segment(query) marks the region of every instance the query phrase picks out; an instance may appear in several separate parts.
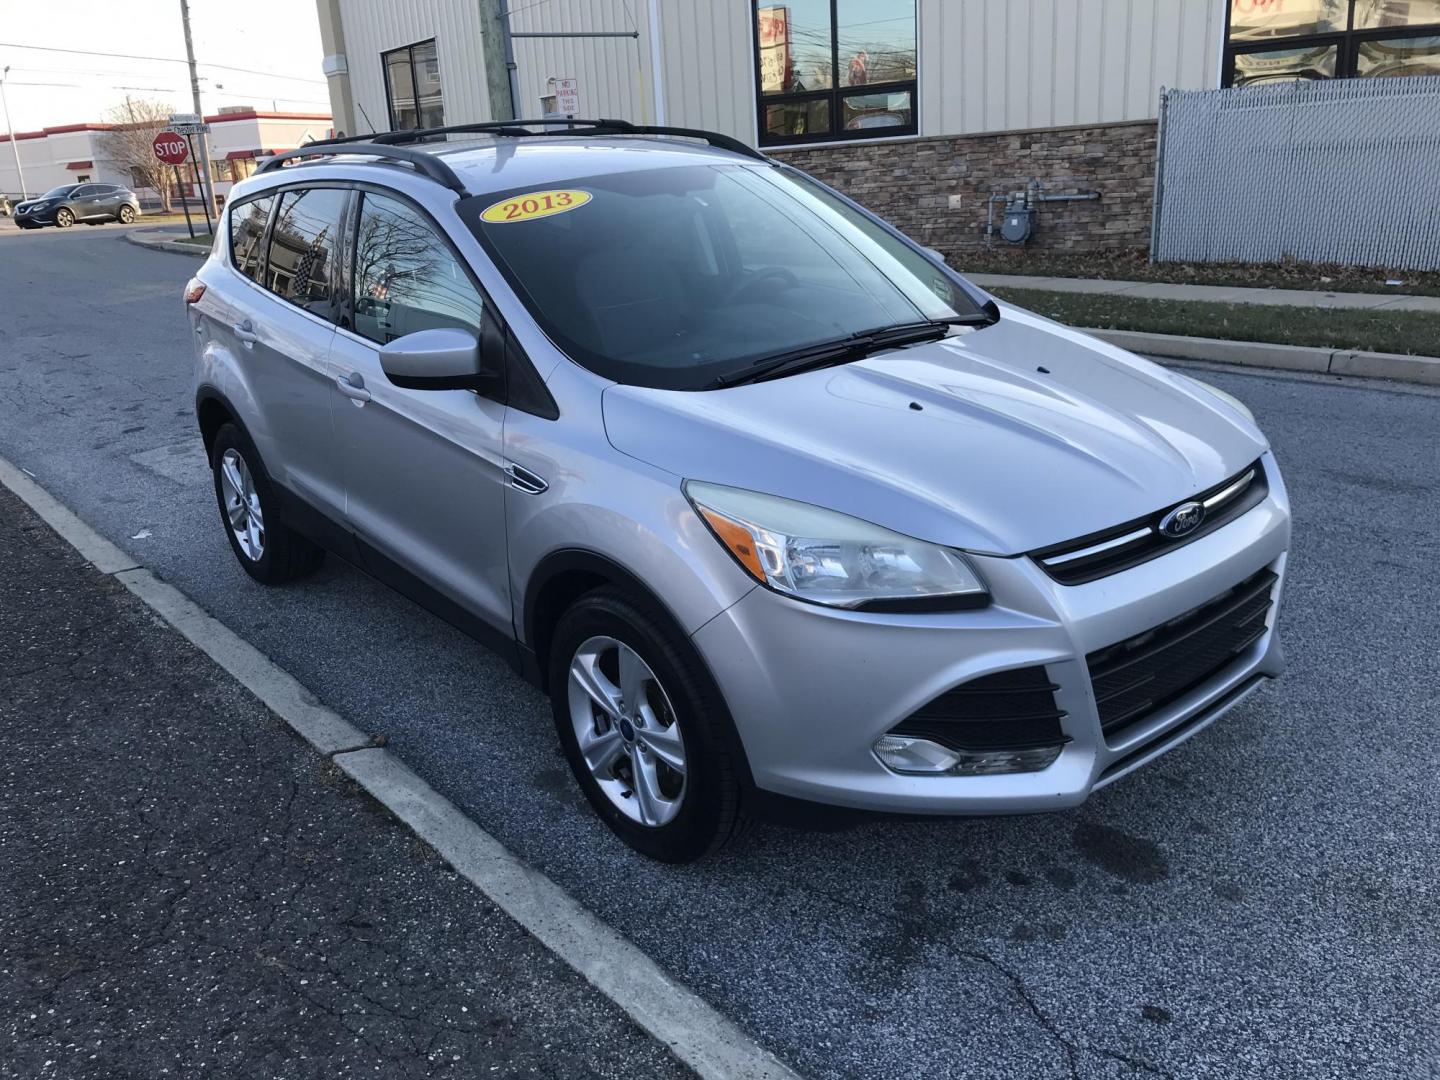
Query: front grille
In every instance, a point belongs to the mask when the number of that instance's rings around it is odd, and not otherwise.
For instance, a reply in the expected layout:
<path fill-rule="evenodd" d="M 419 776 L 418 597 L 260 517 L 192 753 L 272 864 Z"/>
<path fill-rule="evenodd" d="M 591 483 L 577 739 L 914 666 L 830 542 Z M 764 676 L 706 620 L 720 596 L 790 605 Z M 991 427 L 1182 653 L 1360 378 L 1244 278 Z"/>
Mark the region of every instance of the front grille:
<path fill-rule="evenodd" d="M 1149 515 L 1029 554 L 1055 581 L 1068 585 L 1083 584 L 1129 568 L 1164 554 L 1213 531 L 1236 519 L 1261 502 L 1269 491 L 1262 462 L 1257 461 L 1239 473 L 1181 503 L 1172 504 Z M 1192 501 L 1204 507 L 1204 515 L 1198 527 L 1179 537 L 1167 536 L 1160 528 L 1161 522 L 1176 508 Z"/>
<path fill-rule="evenodd" d="M 1237 655 L 1263 635 L 1277 576 L 1267 568 L 1197 609 L 1139 635 L 1089 654 L 1086 658 L 1104 734 L 1113 735 L 1176 700 L 1228 666 Z"/>
<path fill-rule="evenodd" d="M 891 734 L 928 739 L 955 750 L 1020 749 L 1054 745 L 1065 741 L 1059 722 L 1066 714 L 1057 708 L 1053 694 L 1058 687 L 1050 681 L 1043 666 L 1035 666 L 987 675 L 954 688 L 927 703 L 891 730 Z"/>

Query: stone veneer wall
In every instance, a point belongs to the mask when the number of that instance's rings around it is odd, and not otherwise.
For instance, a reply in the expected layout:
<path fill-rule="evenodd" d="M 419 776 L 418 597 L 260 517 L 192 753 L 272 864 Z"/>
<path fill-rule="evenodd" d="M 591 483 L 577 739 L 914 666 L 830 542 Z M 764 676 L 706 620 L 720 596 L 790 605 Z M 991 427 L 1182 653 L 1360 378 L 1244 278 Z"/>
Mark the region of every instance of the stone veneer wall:
<path fill-rule="evenodd" d="M 768 151 L 774 156 L 812 174 L 879 214 L 917 241 L 949 255 L 984 246 L 988 196 L 1024 188 L 1033 177 L 1044 185 L 1044 194 L 1068 194 L 1091 190 L 1102 193 L 1098 201 L 1040 204 L 1037 226 L 1028 248 L 1076 252 L 1149 247 L 1158 125 L 1151 121 L 977 135 L 937 137 Z M 949 196 L 960 195 L 960 207 L 951 209 Z M 1004 204 L 995 205 L 997 231 Z M 1010 248 L 996 233 L 995 247 Z"/>

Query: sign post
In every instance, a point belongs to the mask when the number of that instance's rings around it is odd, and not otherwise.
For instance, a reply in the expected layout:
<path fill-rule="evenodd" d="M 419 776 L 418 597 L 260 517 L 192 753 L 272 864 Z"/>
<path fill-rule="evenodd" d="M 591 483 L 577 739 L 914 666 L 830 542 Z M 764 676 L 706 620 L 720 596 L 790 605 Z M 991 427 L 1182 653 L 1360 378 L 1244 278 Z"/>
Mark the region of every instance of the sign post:
<path fill-rule="evenodd" d="M 212 237 L 214 236 L 214 225 L 212 219 L 213 208 L 208 197 L 206 187 L 193 151 L 194 147 L 191 141 L 191 136 L 187 134 L 185 138 L 189 152 L 192 170 L 196 185 L 200 192 L 201 201 L 205 214 L 207 229 Z"/>
<path fill-rule="evenodd" d="M 152 143 L 153 150 L 157 160 L 172 167 L 176 186 L 181 191 L 181 200 L 190 236 L 194 239 L 195 233 L 184 191 L 180 167 L 189 158 L 189 145 L 187 140 L 172 131 L 162 131 L 155 136 Z"/>

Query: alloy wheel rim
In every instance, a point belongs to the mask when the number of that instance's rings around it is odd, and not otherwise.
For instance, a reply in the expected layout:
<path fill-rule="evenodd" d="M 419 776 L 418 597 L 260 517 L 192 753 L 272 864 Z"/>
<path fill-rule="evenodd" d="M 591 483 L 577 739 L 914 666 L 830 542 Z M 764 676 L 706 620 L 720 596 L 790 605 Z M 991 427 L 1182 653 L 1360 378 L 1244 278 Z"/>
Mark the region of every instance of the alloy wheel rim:
<path fill-rule="evenodd" d="M 57 214 L 57 224 L 64 225 L 68 224 L 72 221 L 72 216 L 69 211 L 62 208 Z"/>
<path fill-rule="evenodd" d="M 234 448 L 225 450 L 220 462 L 220 481 L 225 514 L 232 533 L 241 551 L 252 561 L 258 561 L 263 557 L 266 535 L 261 505 L 251 474 L 242 455 Z"/>
<path fill-rule="evenodd" d="M 129 223 L 133 218 L 133 210 L 127 207 L 121 210 L 120 217 L 122 223 Z"/>
<path fill-rule="evenodd" d="M 602 792 L 627 818 L 645 827 L 658 828 L 673 820 L 683 804 L 687 783 L 687 763 L 677 715 L 664 689 L 651 668 L 633 648 L 610 636 L 596 636 L 585 641 L 576 651 L 570 665 L 568 695 L 570 715 L 582 758 Z"/>

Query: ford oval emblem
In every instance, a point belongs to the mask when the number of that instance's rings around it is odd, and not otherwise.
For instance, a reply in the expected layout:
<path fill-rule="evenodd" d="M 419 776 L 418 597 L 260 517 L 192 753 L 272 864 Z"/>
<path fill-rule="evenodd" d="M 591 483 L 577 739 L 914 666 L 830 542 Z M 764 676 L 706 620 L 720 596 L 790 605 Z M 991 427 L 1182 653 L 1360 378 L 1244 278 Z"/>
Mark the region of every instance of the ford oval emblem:
<path fill-rule="evenodd" d="M 1192 501 L 1180 505 L 1173 509 L 1162 518 L 1159 524 L 1159 531 L 1164 535 L 1171 538 L 1181 538 L 1193 532 L 1202 522 L 1205 516 L 1205 507 L 1199 502 Z"/>

